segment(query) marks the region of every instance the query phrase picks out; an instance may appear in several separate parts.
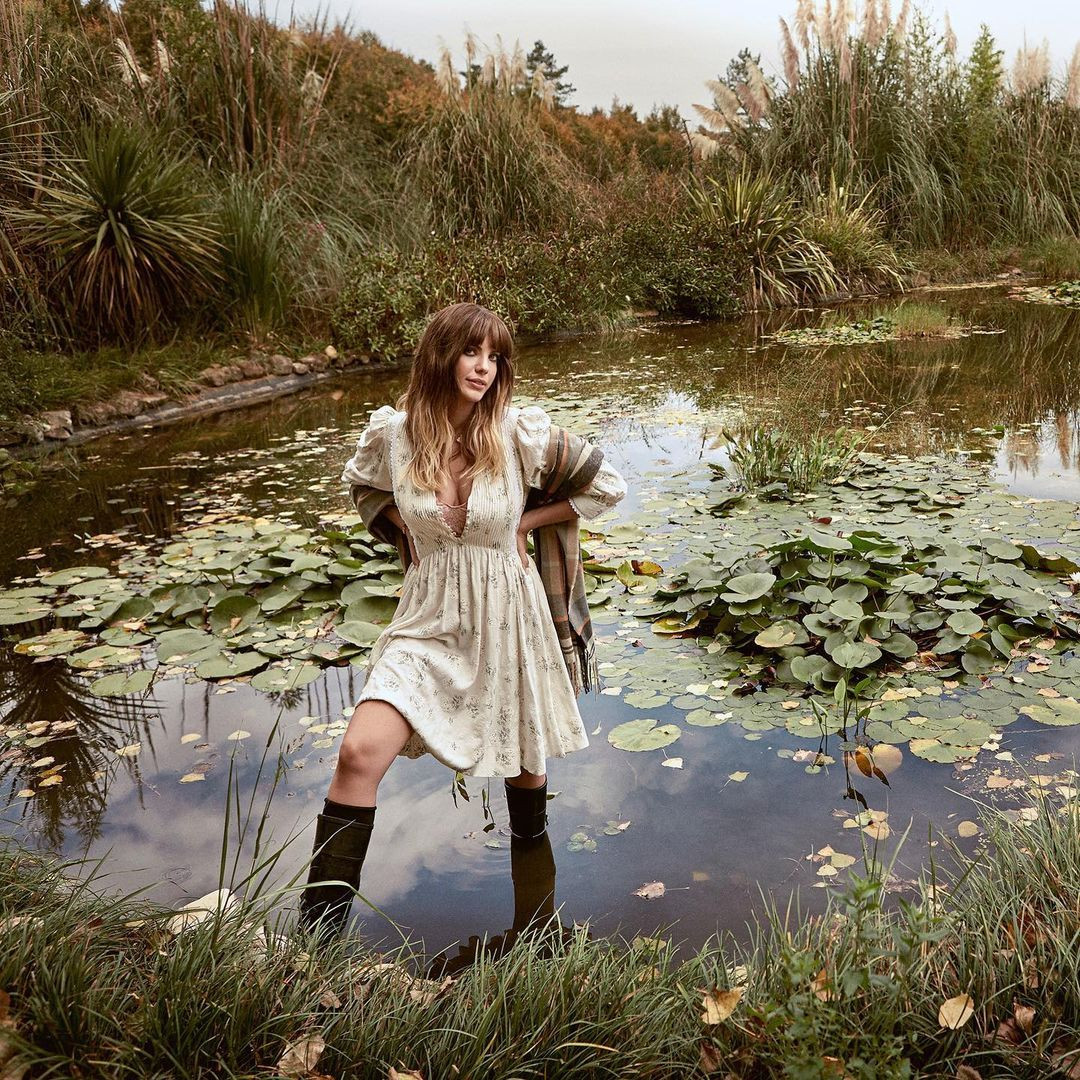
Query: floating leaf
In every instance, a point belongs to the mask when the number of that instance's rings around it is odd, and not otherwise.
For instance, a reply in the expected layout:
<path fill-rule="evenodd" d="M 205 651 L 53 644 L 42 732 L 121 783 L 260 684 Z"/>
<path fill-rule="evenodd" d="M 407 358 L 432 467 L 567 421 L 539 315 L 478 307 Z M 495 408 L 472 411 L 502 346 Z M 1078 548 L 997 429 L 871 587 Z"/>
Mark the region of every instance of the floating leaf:
<path fill-rule="evenodd" d="M 727 592 L 721 593 L 721 599 L 731 602 L 740 603 L 756 599 L 763 596 L 770 591 L 777 579 L 771 574 L 758 573 L 735 576 L 726 583 Z"/>
<path fill-rule="evenodd" d="M 661 897 L 665 894 L 666 889 L 664 883 L 659 881 L 649 882 L 634 890 L 633 895 L 641 897 L 649 900 Z"/>
<path fill-rule="evenodd" d="M 682 732 L 673 724 L 657 725 L 657 720 L 650 718 L 640 718 L 617 725 L 608 734 L 608 740 L 611 745 L 619 749 L 637 752 L 656 749 L 669 745 L 678 739 Z"/>
<path fill-rule="evenodd" d="M 93 681 L 88 688 L 93 695 L 102 697 L 115 696 L 121 696 L 132 693 L 141 693 L 147 690 L 154 678 L 155 672 L 150 669 L 140 669 L 130 673 L 118 672 L 109 674 Z"/>

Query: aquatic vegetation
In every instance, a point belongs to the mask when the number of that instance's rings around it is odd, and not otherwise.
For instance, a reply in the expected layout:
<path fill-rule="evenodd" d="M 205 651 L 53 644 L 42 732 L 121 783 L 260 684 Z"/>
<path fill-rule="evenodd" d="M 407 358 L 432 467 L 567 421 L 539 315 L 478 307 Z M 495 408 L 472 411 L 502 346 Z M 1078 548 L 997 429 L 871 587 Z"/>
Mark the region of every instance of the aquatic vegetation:
<path fill-rule="evenodd" d="M 807 434 L 758 427 L 729 436 L 729 460 L 742 490 L 756 492 L 760 497 L 781 498 L 809 492 L 823 483 L 830 483 L 859 469 L 857 454 L 862 440 L 855 432 L 843 429 L 827 433 Z M 731 505 L 734 499 L 725 499 L 722 506 Z M 717 472 L 722 475 L 722 469 L 717 466 Z"/>
<path fill-rule="evenodd" d="M 901 542 L 871 530 L 843 534 L 813 528 L 802 535 L 790 535 L 744 558 L 689 564 L 654 593 L 658 605 L 639 614 L 657 617 L 652 629 L 660 633 L 694 633 L 709 640 L 710 652 L 765 656 L 777 682 L 808 684 L 824 692 L 916 658 L 931 672 L 945 679 L 962 670 L 977 676 L 1003 669 L 1012 659 L 1016 643 L 1033 639 L 1080 640 L 1080 629 L 1064 620 L 1046 592 L 1077 564 L 1042 557 L 1032 545 L 1016 546 L 1001 538 L 976 545 L 948 544 L 929 537 Z M 673 608 L 673 601 L 684 596 L 693 602 Z"/>
<path fill-rule="evenodd" d="M 1080 307 L 1080 281 L 1065 281 L 1049 286 L 1037 286 L 1025 287 L 1014 290 L 1011 295 L 1028 302 L 1042 303 L 1068 307 Z"/>
<path fill-rule="evenodd" d="M 0 500 L 10 505 L 20 496 L 31 490 L 39 480 L 40 468 L 34 463 L 16 458 L 5 448 L 0 447 Z"/>
<path fill-rule="evenodd" d="M 605 610 L 632 639 L 600 666 L 606 690 L 650 717 L 667 705 L 679 710 L 688 726 L 741 725 L 748 740 L 777 729 L 815 742 L 843 732 L 847 750 L 906 744 L 917 758 L 949 762 L 974 757 L 1019 716 L 1046 725 L 1080 721 L 1080 657 L 1076 649 L 1079 610 L 1070 584 L 1080 557 L 1075 504 L 1006 497 L 972 463 L 935 457 L 886 459 L 864 452 L 858 455 L 859 470 L 798 498 L 780 501 L 732 491 L 704 497 L 694 489 L 667 511 L 672 526 L 665 532 L 646 511 L 636 535 L 641 554 L 680 535 L 679 552 L 662 575 L 634 574 L 632 562 L 613 581 L 625 591 L 607 592 Z M 621 523 L 608 529 L 606 544 L 630 541 L 635 526 Z M 1011 544 L 1008 535 L 1040 538 Z"/>
<path fill-rule="evenodd" d="M 885 312 L 849 323 L 840 323 L 832 312 L 826 314 L 820 326 L 780 330 L 770 338 L 778 344 L 798 346 L 863 345 L 889 341 L 925 338 L 957 338 L 967 336 L 974 328 L 956 320 L 940 305 L 912 303 L 904 303 Z"/>
<path fill-rule="evenodd" d="M 223 522 L 198 526 L 178 534 L 156 555 L 134 554 L 119 561 L 115 575 L 102 566 L 78 566 L 42 575 L 37 584 L 0 592 L 0 625 L 24 625 L 54 618 L 77 620 L 75 627 L 58 627 L 20 641 L 14 650 L 30 657 L 54 657 L 95 676 L 89 691 L 103 697 L 146 691 L 157 668 L 126 669 L 143 661 L 143 647 L 152 648 L 158 663 L 173 671 L 191 667 L 198 678 L 212 680 L 250 675 L 253 688 L 276 693 L 300 687 L 318 677 L 322 664 L 360 661 L 394 611 L 402 577 L 398 562 L 376 551 L 376 545 L 352 514 L 350 531 L 331 530 L 319 533 L 272 521 Z"/>

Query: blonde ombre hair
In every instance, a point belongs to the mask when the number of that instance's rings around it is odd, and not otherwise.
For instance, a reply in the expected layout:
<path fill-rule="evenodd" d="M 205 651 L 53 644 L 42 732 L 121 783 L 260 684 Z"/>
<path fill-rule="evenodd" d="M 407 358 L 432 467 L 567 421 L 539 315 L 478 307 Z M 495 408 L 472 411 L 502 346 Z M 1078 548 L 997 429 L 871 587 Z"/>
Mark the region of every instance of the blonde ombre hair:
<path fill-rule="evenodd" d="M 404 426 L 413 454 L 405 476 L 422 490 L 437 491 L 446 473 L 443 465 L 451 456 L 455 433 L 449 417 L 458 395 L 455 373 L 457 362 L 468 347 L 480 347 L 487 338 L 498 355 L 495 380 L 474 407 L 463 431 L 462 450 L 467 465 L 462 476 L 469 479 L 483 472 L 501 473 L 506 461 L 501 423 L 511 400 L 513 380 L 513 337 L 502 318 L 476 303 L 456 303 L 440 310 L 428 321 L 415 350 L 408 387 L 395 406 L 407 413 Z"/>

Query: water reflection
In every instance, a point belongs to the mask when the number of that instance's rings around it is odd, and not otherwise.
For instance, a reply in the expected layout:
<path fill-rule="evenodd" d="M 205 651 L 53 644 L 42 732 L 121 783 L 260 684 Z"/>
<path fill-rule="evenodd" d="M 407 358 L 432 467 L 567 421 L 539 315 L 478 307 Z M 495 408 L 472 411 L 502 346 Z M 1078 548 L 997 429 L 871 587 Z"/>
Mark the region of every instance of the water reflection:
<path fill-rule="evenodd" d="M 555 895 L 556 865 L 549 835 L 545 833 L 536 842 L 512 837 L 510 842 L 514 911 L 512 927 L 493 937 L 474 934 L 452 956 L 449 947 L 429 963 L 428 977 L 434 979 L 457 974 L 478 961 L 481 956 L 493 960 L 505 954 L 522 934 L 531 930 L 538 930 L 551 935 L 553 944 L 561 940 L 568 929 L 555 917 L 556 907 Z"/>
<path fill-rule="evenodd" d="M 142 804 L 142 779 L 138 760 L 118 757 L 114 749 L 142 741 L 152 749 L 155 730 L 153 710 L 128 698 L 98 698 L 88 693 L 85 683 L 64 662 L 53 658 L 40 663 L 5 648 L 0 650 L 0 716 L 9 731 L 30 732 L 33 754 L 9 750 L 0 759 L 0 782 L 7 784 L 6 807 L 17 810 L 25 828 L 45 847 L 60 851 L 66 844 L 65 827 L 75 829 L 85 849 L 99 838 L 110 789 L 118 771 L 124 773 Z M 46 771 L 61 778 L 57 784 L 39 788 L 32 798 L 22 795 Z"/>
<path fill-rule="evenodd" d="M 895 837 L 915 822 L 895 873 L 916 876 L 927 852 L 928 825 L 971 814 L 972 774 L 908 757 L 887 786 L 843 760 L 817 765 L 833 748 L 780 731 L 686 727 L 677 746 L 683 768 L 664 767 L 659 754 L 630 754 L 610 747 L 602 733 L 639 712 L 613 695 L 581 703 L 592 747 L 551 765 L 550 846 L 522 860 L 502 830 L 485 846 L 482 782 L 471 781 L 472 801 L 452 803 L 450 773 L 431 758 L 396 762 L 380 789 L 379 816 L 361 889 L 368 898 L 438 950 L 448 941 L 468 943 L 444 961 L 464 963 L 491 928 L 501 944 L 553 908 L 553 848 L 559 853 L 559 906 L 565 922 L 589 920 L 597 933 L 644 932 L 678 921 L 677 935 L 692 943 L 723 929 L 740 932 L 764 891 L 821 883 L 813 854 L 826 846 L 861 861 L 879 842 L 852 821 L 860 808 L 886 815 Z M 647 523 L 651 555 L 666 561 L 686 529 L 664 497 L 676 481 L 705 492 L 717 426 L 782 415 L 814 427 L 855 422 L 884 447 L 917 453 L 955 448 L 984 457 L 1013 491 L 1080 499 L 1080 313 L 954 292 L 947 304 L 973 323 L 1006 331 L 953 341 L 806 350 L 770 345 L 766 337 L 782 326 L 816 323 L 816 313 L 772 314 L 721 326 L 674 324 L 525 350 L 518 365 L 520 391 L 584 415 L 632 486 L 619 517 Z M 160 676 L 146 702 L 93 698 L 65 664 L 35 662 L 0 648 L 0 710 L 5 728 L 76 721 L 33 751 L 3 758 L 9 825 L 56 850 L 105 857 L 160 901 L 174 902 L 215 889 L 222 843 L 251 855 L 251 835 L 223 832 L 227 798 L 271 799 L 264 840 L 289 844 L 281 861 L 281 877 L 301 876 L 337 746 L 317 746 L 307 727 L 346 716 L 361 687 L 358 667 L 329 668 L 316 682 L 283 695 L 260 695 L 241 682 L 227 687 Z M 352 375 L 298 397 L 157 432 L 137 432 L 80 450 L 80 466 L 32 495 L 32 513 L 10 514 L 0 532 L 0 562 L 6 578 L 158 548 L 179 528 L 218 514 L 265 514 L 298 523 L 347 512 L 337 476 L 370 409 L 398 397 L 407 375 L 403 372 Z M 1073 752 L 1080 733 L 1017 723 L 1004 730 L 1003 750 Z M 64 780 L 27 800 L 20 798 L 37 756 L 54 757 Z M 615 652 L 643 632 L 596 613 L 598 645 Z M 664 881 L 665 897 L 652 902 L 633 895 L 647 881 Z M 361 933 L 384 936 L 382 918 L 360 911 Z M 564 850 L 577 831 L 596 841 L 592 849 Z M 649 712 L 662 724 L 683 716 L 667 704 Z M 649 640 L 630 653 L 635 661 L 665 646 Z M 117 758 L 115 747 L 141 742 L 136 758 Z M 808 910 L 825 894 L 809 893 Z M 606 833 L 610 820 L 628 827 Z"/>

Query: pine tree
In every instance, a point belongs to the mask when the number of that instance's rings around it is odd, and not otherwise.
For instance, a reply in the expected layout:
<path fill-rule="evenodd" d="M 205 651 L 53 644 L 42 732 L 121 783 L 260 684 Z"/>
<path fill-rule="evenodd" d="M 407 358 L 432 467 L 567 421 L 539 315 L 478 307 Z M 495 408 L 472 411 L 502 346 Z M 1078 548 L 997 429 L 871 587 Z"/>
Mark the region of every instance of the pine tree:
<path fill-rule="evenodd" d="M 526 69 L 530 78 L 539 70 L 547 80 L 553 84 L 556 104 L 565 105 L 569 96 L 576 92 L 576 88 L 568 82 L 561 80 L 568 70 L 568 65 L 558 66 L 552 52 L 546 49 L 542 40 L 537 40 L 526 58 Z"/>
<path fill-rule="evenodd" d="M 979 36 L 975 42 L 966 69 L 967 96 L 969 107 L 984 109 L 992 107 L 997 100 L 1003 77 L 1002 58 L 1004 52 L 995 48 L 996 43 L 987 25 L 982 24 Z"/>

